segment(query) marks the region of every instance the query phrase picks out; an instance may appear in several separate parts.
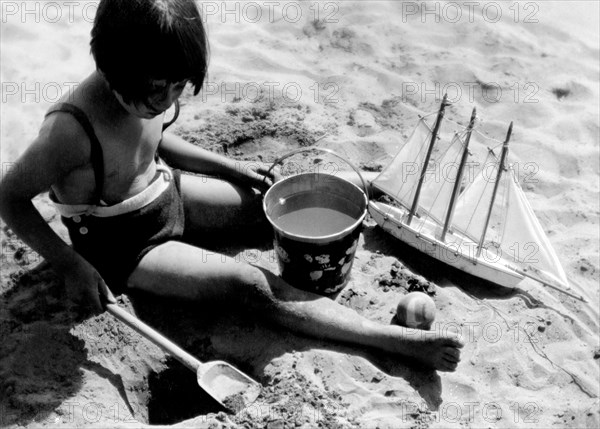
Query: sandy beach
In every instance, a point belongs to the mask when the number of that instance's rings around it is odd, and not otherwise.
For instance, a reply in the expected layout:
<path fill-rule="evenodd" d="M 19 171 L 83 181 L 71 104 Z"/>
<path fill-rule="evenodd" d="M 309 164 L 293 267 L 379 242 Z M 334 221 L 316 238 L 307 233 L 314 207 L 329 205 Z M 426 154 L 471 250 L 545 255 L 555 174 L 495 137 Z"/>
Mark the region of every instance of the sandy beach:
<path fill-rule="evenodd" d="M 408 138 L 420 115 L 436 111 L 445 92 L 452 103 L 446 117 L 465 125 L 474 106 L 478 112 L 478 132 L 492 140 L 476 139 L 471 149 L 474 157 L 484 156 L 491 141 L 503 141 L 509 122 L 515 121 L 509 157 L 518 167 L 519 182 L 559 258 L 573 290 L 587 299 L 586 304 L 529 280 L 514 290 L 496 287 L 452 269 L 399 243 L 366 217 L 349 283 L 334 299 L 373 320 L 391 324 L 399 299 L 411 290 L 427 290 L 438 308 L 433 330 L 460 332 L 465 342 L 460 365 L 455 373 L 438 373 L 417 368 L 410 362 L 362 349 L 300 337 L 233 312 L 216 314 L 197 305 L 123 294 L 118 303 L 166 335 L 201 360 L 226 360 L 259 381 L 264 388 L 257 402 L 233 415 L 222 413 L 196 385 L 195 376 L 148 341 L 107 314 L 79 321 L 66 307 L 60 280 L 43 260 L 2 223 L 0 291 L 0 427 L 145 427 L 152 424 L 180 427 L 236 427 L 497 428 L 600 427 L 600 341 L 599 337 L 600 273 L 600 78 L 599 5 L 595 2 L 407 2 L 393 1 L 209 2 L 199 3 L 207 24 L 211 50 L 209 74 L 202 93 L 195 97 L 188 88 L 181 98 L 181 115 L 171 130 L 191 142 L 241 161 L 270 162 L 292 149 L 312 146 L 332 149 L 371 175 L 387 165 Z M 96 2 L 2 2 L 0 77 L 2 87 L 0 153 L 3 175 L 35 137 L 46 110 L 94 69 L 88 43 Z M 225 253 L 279 272 L 269 237 L 252 249 L 222 246 Z M 46 193 L 33 202 L 59 236 L 69 239 Z"/>

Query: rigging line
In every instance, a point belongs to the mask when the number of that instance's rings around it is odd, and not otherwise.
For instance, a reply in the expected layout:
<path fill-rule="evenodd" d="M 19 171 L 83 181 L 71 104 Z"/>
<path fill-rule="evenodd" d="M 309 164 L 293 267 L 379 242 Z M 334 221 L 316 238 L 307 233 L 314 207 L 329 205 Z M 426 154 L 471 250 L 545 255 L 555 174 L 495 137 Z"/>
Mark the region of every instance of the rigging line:
<path fill-rule="evenodd" d="M 463 142 L 464 138 L 468 132 L 467 129 L 465 129 L 460 132 L 455 132 L 455 133 L 458 137 L 461 142 L 461 146 L 464 148 L 465 143 Z"/>
<path fill-rule="evenodd" d="M 428 117 L 438 113 L 437 109 L 436 111 L 431 112 L 426 114 L 418 114 L 418 117 L 423 120 Z"/>
<path fill-rule="evenodd" d="M 420 182 L 421 183 L 425 178 L 425 177 L 427 170 L 428 165 L 423 165 L 421 172 L 419 176 L 419 179 L 417 183 L 417 185 L 418 187 Z M 439 136 L 436 136 L 437 139 L 440 139 Z M 418 212 L 418 208 L 417 206 L 416 212 Z M 423 161 L 423 164 L 425 164 L 425 161 Z M 426 157 L 427 159 L 427 156 Z"/>
<path fill-rule="evenodd" d="M 455 133 L 455 135 L 452 139 L 451 143 L 447 146 L 443 153 L 439 157 L 440 161 L 443 161 L 450 150 L 455 144 L 455 141 L 458 140 L 462 148 L 463 144 L 459 137 L 458 133 Z M 434 199 L 429 208 L 429 211 L 426 211 L 427 215 L 426 216 L 427 218 L 431 218 L 435 221 L 437 220 L 431 215 L 432 209 L 435 205 L 440 195 L 442 190 L 442 186 L 439 186 L 436 194 Z M 461 154 L 459 150 L 452 161 L 456 164 L 456 160 Z M 441 177 L 439 178 L 442 180 L 445 178 Z M 441 170 L 440 173 L 441 175 Z"/>
<path fill-rule="evenodd" d="M 402 151 L 406 145 L 408 145 L 414 136 L 417 131 L 418 127 L 422 124 L 428 129 L 429 133 L 425 135 L 423 140 L 422 140 L 415 160 L 411 160 L 414 162 L 419 159 L 422 153 L 426 149 L 425 139 L 431 134 L 431 130 L 425 121 L 422 118 L 417 125 L 413 130 L 410 137 L 403 147 L 400 151 Z M 393 197 L 396 199 L 401 195 L 406 182 L 403 179 L 401 182 L 401 186 Z M 393 159 L 391 163 L 383 171 L 387 170 L 395 161 L 399 154 L 399 152 Z M 413 183 L 412 187 L 407 191 L 410 193 L 413 191 L 416 185 Z M 385 213 L 388 216 L 391 211 L 391 204 L 390 207 Z M 402 167 L 400 173 L 404 173 Z"/>
<path fill-rule="evenodd" d="M 503 210 L 501 218 L 502 225 L 502 229 L 501 233 L 499 237 L 499 241 L 500 247 L 504 240 L 508 225 L 507 221 L 509 205 L 510 204 L 509 197 L 510 193 L 509 188 L 509 184 L 505 183 L 509 180 L 513 180 L 510 166 L 506 175 L 505 173 L 502 178 L 504 181 L 502 203 Z"/>
<path fill-rule="evenodd" d="M 421 144 L 415 160 L 412 160 L 413 164 L 414 163 L 421 158 L 422 153 L 427 150 L 427 145 L 426 143 L 431 133 L 431 129 L 428 134 L 424 136 L 424 138 L 421 142 Z M 413 183 L 411 187 L 408 191 L 411 192 L 414 190 L 417 185 L 416 183 Z M 405 184 L 404 180 L 401 186 L 399 192 L 401 191 Z M 427 166 L 422 166 L 424 172 Z"/>
<path fill-rule="evenodd" d="M 466 131 L 468 124 L 466 125 L 464 125 L 454 120 L 445 117 L 444 120 L 452 123 L 459 126 L 462 130 L 463 133 L 466 133 Z M 458 131 L 454 131 L 454 133 L 458 134 Z"/>
<path fill-rule="evenodd" d="M 416 159 L 411 162 L 414 162 L 420 158 L 422 153 L 426 149 L 426 145 L 425 144 L 421 144 Z M 403 190 L 406 183 L 403 179 L 401 183 L 402 183 L 395 196 L 397 198 L 401 195 L 403 194 Z M 415 189 L 417 185 L 417 183 L 413 183 L 408 189 L 407 191 L 409 195 L 414 192 Z M 389 207 L 391 208 L 386 211 L 386 215 L 389 215 L 392 206 Z M 431 134 L 428 134 L 424 137 L 426 138 Z M 423 143 L 426 141 L 424 140 L 421 142 Z M 401 172 L 402 174 L 402 170 L 401 168 Z M 404 205 L 404 203 L 400 204 Z"/>
<path fill-rule="evenodd" d="M 476 128 L 472 130 L 483 138 L 487 140 L 490 140 L 495 142 L 499 144 L 497 145 L 502 145 L 504 142 L 488 136 L 484 134 L 477 129 Z"/>
<path fill-rule="evenodd" d="M 496 142 L 498 145 L 502 145 L 504 142 L 488 136 L 484 134 L 477 128 L 473 128 L 473 132 L 479 134 L 482 138 Z M 466 133 L 466 131 L 467 125 L 462 124 L 458 122 L 447 117 L 443 119 L 448 122 L 450 122 L 458 126 L 464 130 L 461 132 Z M 424 116 L 418 115 L 423 118 L 424 118 L 432 115 L 438 113 L 436 112 L 432 112 Z M 459 133 L 456 130 L 455 133 Z M 496 147 L 495 145 L 494 148 Z"/>
<path fill-rule="evenodd" d="M 469 216 L 469 221 L 465 229 L 465 233 L 470 228 L 471 224 L 479 206 L 487 188 L 490 182 L 487 180 L 483 179 L 486 183 L 483 190 L 480 195 L 476 205 L 470 217 Z M 484 163 L 485 166 L 490 155 L 488 154 Z M 478 174 L 479 175 L 483 175 L 483 170 Z"/>
<path fill-rule="evenodd" d="M 425 214 L 424 217 L 423 222 L 421 222 L 420 226 L 418 231 L 421 232 L 421 231 L 424 226 L 424 220 L 427 219 L 433 219 L 435 222 L 435 218 L 434 217 L 430 215 L 432 207 L 436 205 L 435 204 L 437 200 L 438 199 L 442 189 L 440 185 L 431 206 L 430 205 L 429 210 L 423 210 Z M 443 152 L 438 158 L 442 161 L 446 156 L 451 147 L 453 146 L 454 138 L 453 138 L 451 142 L 446 148 Z M 454 160 L 455 162 L 456 160 L 456 156 Z M 426 171 L 423 173 L 426 174 Z"/>
<path fill-rule="evenodd" d="M 421 119 L 414 128 L 406 142 L 397 154 L 393 158 L 389 165 L 385 168 L 384 168 L 382 172 L 386 171 L 389 167 L 393 165 L 395 160 L 397 159 L 400 154 L 412 140 L 420 125 L 422 125 L 426 127 L 429 133 L 431 133 L 431 130 L 426 123 Z M 423 152 L 425 146 L 425 138 L 429 137 L 426 135 L 419 146 L 419 150 L 416 158 L 418 159 L 420 154 Z M 404 185 L 404 181 L 403 184 L 400 188 L 400 191 Z"/>
<path fill-rule="evenodd" d="M 423 228 L 424 228 L 426 220 L 430 218 L 427 211 L 417 209 L 417 215 L 420 211 L 422 213 L 421 216 L 421 221 L 417 230 L 420 234 L 421 233 Z"/>
<path fill-rule="evenodd" d="M 426 221 L 429 217 L 426 212 L 423 211 L 418 208 L 417 209 L 417 216 L 420 212 L 421 213 L 420 220 L 419 218 L 420 222 L 418 228 L 415 228 L 419 234 L 421 233 Z"/>

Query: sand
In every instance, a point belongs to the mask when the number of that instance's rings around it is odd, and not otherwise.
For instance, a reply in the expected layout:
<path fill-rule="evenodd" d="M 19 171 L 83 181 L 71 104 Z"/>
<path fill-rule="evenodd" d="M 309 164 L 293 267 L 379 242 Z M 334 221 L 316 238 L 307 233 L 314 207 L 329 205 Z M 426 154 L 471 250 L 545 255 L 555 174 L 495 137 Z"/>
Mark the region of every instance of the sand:
<path fill-rule="evenodd" d="M 336 300 L 381 323 L 391 323 L 398 300 L 410 290 L 423 289 L 432 296 L 438 309 L 433 330 L 459 329 L 466 344 L 456 373 L 424 371 L 403 360 L 361 349 L 304 338 L 233 312 L 215 314 L 195 305 L 122 295 L 119 303 L 202 360 L 224 359 L 264 385 L 258 402 L 231 415 L 223 414 L 196 386 L 195 375 L 107 314 L 81 321 L 65 308 L 60 281 L 41 259 L 3 226 L 0 288 L 0 427 L 138 427 L 149 424 L 176 424 L 180 427 L 448 427 L 598 427 L 600 383 L 599 306 L 599 79 L 598 6 L 595 2 L 503 3 L 500 17 L 494 2 L 462 7 L 460 20 L 454 3 L 439 3 L 437 17 L 410 3 L 393 2 L 253 3 L 262 7 L 260 19 L 254 5 L 229 3 L 226 16 L 221 2 L 205 4 L 212 54 L 208 83 L 202 96 L 182 95 L 182 115 L 173 130 L 187 140 L 238 159 L 267 162 L 292 149 L 312 145 L 333 149 L 364 170 L 376 171 L 392 159 L 420 114 L 435 111 L 445 89 L 453 102 L 447 117 L 464 123 L 476 106 L 481 120 L 480 132 L 501 141 L 511 120 L 516 123 L 509 156 L 520 166 L 519 179 L 576 292 L 587 297 L 587 305 L 529 281 L 516 290 L 495 288 L 449 269 L 397 243 L 369 219 L 365 221 L 349 283 Z M 2 65 L 1 160 L 4 172 L 35 136 L 45 110 L 66 90 L 93 70 L 87 43 L 94 9 L 85 2 L 63 7 L 61 19 L 48 7 L 24 16 L 21 2 L 3 2 L 1 36 Z M 278 271 L 274 253 L 268 241 L 253 249 L 224 249 L 240 258 Z M 45 194 L 34 201 L 52 228 L 67 238 Z M 471 147 L 476 156 L 486 152 L 481 140 Z"/>

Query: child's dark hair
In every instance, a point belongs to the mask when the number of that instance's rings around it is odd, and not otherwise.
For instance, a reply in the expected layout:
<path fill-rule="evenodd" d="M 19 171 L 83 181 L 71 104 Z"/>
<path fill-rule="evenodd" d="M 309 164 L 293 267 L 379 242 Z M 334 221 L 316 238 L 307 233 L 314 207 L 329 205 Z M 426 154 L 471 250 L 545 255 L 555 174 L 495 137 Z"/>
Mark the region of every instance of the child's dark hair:
<path fill-rule="evenodd" d="M 149 81 L 153 79 L 165 79 L 169 82 L 178 82 L 188 78 L 194 87 L 194 95 L 199 92 L 206 76 L 208 61 L 208 42 L 200 14 L 194 0 L 102 0 L 99 5 L 91 35 L 91 50 L 98 69 L 103 72 L 112 89 L 119 93 L 126 102 L 145 100 L 149 93 Z"/>

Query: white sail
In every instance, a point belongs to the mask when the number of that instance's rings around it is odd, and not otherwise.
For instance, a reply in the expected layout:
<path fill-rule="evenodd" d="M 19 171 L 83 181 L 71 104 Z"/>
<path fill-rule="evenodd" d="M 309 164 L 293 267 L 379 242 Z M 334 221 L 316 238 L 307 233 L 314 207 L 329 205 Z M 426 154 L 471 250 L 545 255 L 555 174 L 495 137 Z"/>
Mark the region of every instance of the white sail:
<path fill-rule="evenodd" d="M 419 197 L 419 205 L 417 213 L 421 216 L 428 216 L 443 225 L 450 200 L 463 147 L 463 143 L 458 134 L 448 142 L 438 138 L 427 168 L 423 171 L 426 154 L 431 141 L 431 127 L 421 118 L 407 142 L 392 161 L 373 182 L 373 185 L 392 197 L 409 210 L 413 204 L 419 179 L 423 175 L 423 183 Z"/>
<path fill-rule="evenodd" d="M 472 274 L 499 284 L 513 285 L 528 276 L 577 299 L 585 301 L 583 297 L 570 292 L 567 277 L 550 242 L 518 183 L 512 167 L 503 166 L 503 171 L 499 174 L 499 161 L 491 149 L 488 157 L 472 180 L 472 166 L 467 167 L 465 177 L 468 183 L 456 200 L 448 242 L 434 244 L 444 247 L 449 243 L 458 248 L 461 252 L 453 251 L 458 260 L 447 259 L 444 252 L 427 253 L 440 260 Z M 424 165 L 431 140 L 432 130 L 422 118 L 406 143 L 392 161 L 373 182 L 374 186 L 395 200 L 406 209 L 412 208 L 419 181 L 423 178 L 417 214 L 422 220 L 417 224 L 408 224 L 402 214 L 392 217 L 399 228 L 389 229 L 389 218 L 381 213 L 377 205 L 373 206 L 376 220 L 385 230 L 417 249 L 419 244 L 427 244 L 435 237 L 445 219 L 453 192 L 459 163 L 464 146 L 459 134 L 455 134 L 453 139 L 445 139 L 442 130 L 438 133 L 428 165 Z M 502 158 L 505 162 L 508 141 L 512 130 L 512 122 L 503 146 Z M 476 254 L 467 249 L 478 249 Z"/>
<path fill-rule="evenodd" d="M 380 174 L 373 182 L 373 185 L 386 193 L 407 208 L 411 207 L 414 199 L 415 193 L 428 147 L 431 137 L 431 130 L 424 120 L 421 118 L 408 140 L 392 161 Z"/>
<path fill-rule="evenodd" d="M 486 162 L 471 183 L 470 182 L 459 196 L 457 201 L 453 218 L 453 227 L 472 239 L 475 243 L 479 243 L 485 226 L 485 223 L 491 201 L 497 174 L 498 163 L 494 158 L 494 162 Z M 498 220 L 499 211 L 503 211 L 498 201 L 503 199 L 497 197 L 502 195 L 497 195 L 495 202 L 495 209 L 491 212 L 496 215 L 494 221 L 490 220 L 488 231 L 486 234 L 486 241 L 493 241 L 498 238 L 496 233 L 500 228 Z M 501 186 L 499 186 L 499 194 L 504 194 Z"/>
<path fill-rule="evenodd" d="M 559 260 L 517 181 L 513 169 L 509 168 L 501 177 L 491 214 L 483 245 L 485 252 L 482 257 L 491 262 L 501 257 L 515 267 L 551 283 L 568 286 L 568 281 Z M 487 165 L 459 197 L 455 213 L 453 227 L 469 237 L 476 243 L 480 241 L 492 196 L 498 164 Z"/>
<path fill-rule="evenodd" d="M 568 281 L 565 273 L 553 248 L 540 223 L 528 202 L 524 193 L 518 183 L 512 167 L 506 175 L 509 180 L 507 181 L 508 197 L 504 231 L 501 243 L 501 248 L 504 255 L 508 255 L 509 259 L 524 267 L 531 274 L 563 286 L 568 287 Z"/>
<path fill-rule="evenodd" d="M 449 206 L 457 174 L 464 145 L 458 134 L 456 133 L 450 143 L 438 142 L 435 147 L 440 150 L 432 156 L 421 192 L 419 203 L 420 210 L 425 214 L 432 218 L 440 224 L 444 223 Z"/>

